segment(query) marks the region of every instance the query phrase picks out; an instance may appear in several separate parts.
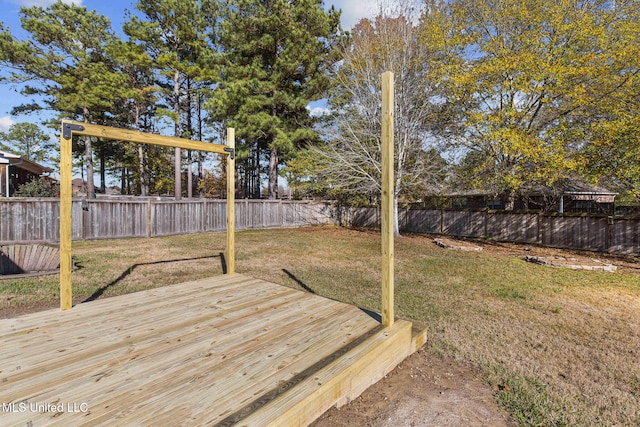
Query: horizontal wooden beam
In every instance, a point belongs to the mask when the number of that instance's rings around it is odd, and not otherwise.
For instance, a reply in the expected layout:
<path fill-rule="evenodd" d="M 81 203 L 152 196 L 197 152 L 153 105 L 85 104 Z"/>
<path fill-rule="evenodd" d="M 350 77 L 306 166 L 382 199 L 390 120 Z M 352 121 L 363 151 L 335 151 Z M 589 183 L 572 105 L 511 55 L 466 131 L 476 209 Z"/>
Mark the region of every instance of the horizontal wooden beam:
<path fill-rule="evenodd" d="M 72 157 L 72 139 L 73 135 L 89 136 L 126 142 L 131 142 L 164 146 L 174 148 L 217 153 L 227 155 L 230 160 L 230 165 L 234 166 L 235 148 L 221 144 L 209 143 L 147 133 L 132 130 L 109 127 L 74 121 L 63 120 L 60 147 L 60 304 L 62 311 L 72 308 L 72 280 L 71 276 L 72 266 Z M 234 251 L 232 246 L 228 251 L 228 257 L 232 256 Z M 233 269 L 233 260 L 228 260 L 231 264 Z M 235 175 L 232 169 L 229 173 Z M 233 239 L 230 240 L 233 245 Z"/>
<path fill-rule="evenodd" d="M 174 148 L 175 147 L 192 150 L 218 153 L 228 155 L 233 153 L 225 145 L 184 139 L 180 138 L 147 133 L 132 130 L 116 128 L 85 123 L 69 121 L 62 121 L 63 133 L 67 130 L 74 135 L 82 135 L 115 140 L 165 146 Z"/>

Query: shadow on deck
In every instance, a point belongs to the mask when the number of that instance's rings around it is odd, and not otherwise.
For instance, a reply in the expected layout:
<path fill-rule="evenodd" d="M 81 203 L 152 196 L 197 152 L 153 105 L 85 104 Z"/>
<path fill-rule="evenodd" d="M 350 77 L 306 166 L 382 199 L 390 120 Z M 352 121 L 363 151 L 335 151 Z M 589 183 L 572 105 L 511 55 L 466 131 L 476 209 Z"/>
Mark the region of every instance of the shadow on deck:
<path fill-rule="evenodd" d="M 68 311 L 51 310 L 10 319 L 0 319 L 0 334 L 3 344 L 0 350 L 0 424 L 5 425 L 252 425 L 307 425 L 332 406 L 348 403 L 381 378 L 425 342 L 425 332 L 413 331 L 411 323 L 398 319 L 391 328 L 384 328 L 359 308 L 304 292 L 241 275 L 215 277 L 81 304 Z"/>

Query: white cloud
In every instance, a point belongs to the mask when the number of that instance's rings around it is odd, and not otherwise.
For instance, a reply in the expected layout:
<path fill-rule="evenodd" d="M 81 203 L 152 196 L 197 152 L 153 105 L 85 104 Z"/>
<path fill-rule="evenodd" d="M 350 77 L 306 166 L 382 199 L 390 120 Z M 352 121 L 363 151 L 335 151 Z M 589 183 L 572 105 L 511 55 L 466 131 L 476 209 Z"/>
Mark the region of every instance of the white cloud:
<path fill-rule="evenodd" d="M 306 106 L 309 111 L 309 115 L 312 117 L 320 117 L 324 115 L 330 114 L 330 110 L 328 108 L 324 107 L 314 106 L 316 107 Z"/>
<path fill-rule="evenodd" d="M 345 30 L 351 30 L 352 27 L 364 17 L 371 18 L 375 16 L 379 8 L 378 4 L 378 0 L 362 0 L 358 1 L 348 0 L 330 0 L 325 3 L 327 8 L 333 5 L 337 10 L 342 10 L 341 19 L 342 28 Z"/>
<path fill-rule="evenodd" d="M 0 131 L 4 132 L 8 131 L 9 127 L 13 124 L 16 123 L 8 116 L 3 116 L 5 117 L 0 117 Z"/>
<path fill-rule="evenodd" d="M 39 6 L 45 8 L 57 2 L 58 0 L 15 0 L 13 1 L 21 6 L 29 7 L 34 6 Z M 69 4 L 75 4 L 81 7 L 83 0 L 60 0 L 62 3 Z"/>
<path fill-rule="evenodd" d="M 348 0 L 330 0 L 325 3 L 327 9 L 332 5 L 337 9 L 342 10 L 341 19 L 342 28 L 345 30 L 351 30 L 353 26 L 363 18 L 373 18 L 384 11 L 385 15 L 393 16 L 397 16 L 401 10 L 406 14 L 408 13 L 417 25 L 421 12 L 425 6 L 423 0 L 362 0 L 358 1 Z"/>

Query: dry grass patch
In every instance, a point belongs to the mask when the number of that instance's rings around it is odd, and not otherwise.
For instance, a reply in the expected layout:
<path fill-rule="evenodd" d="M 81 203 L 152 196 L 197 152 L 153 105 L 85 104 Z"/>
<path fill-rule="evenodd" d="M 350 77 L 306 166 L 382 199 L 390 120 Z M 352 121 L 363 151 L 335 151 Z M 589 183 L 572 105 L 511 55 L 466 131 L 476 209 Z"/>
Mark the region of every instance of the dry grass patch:
<path fill-rule="evenodd" d="M 613 273 L 551 269 L 523 261 L 513 254 L 485 243 L 483 252 L 444 251 L 433 244 L 431 236 L 410 236 L 397 239 L 396 247 L 396 311 L 398 316 L 429 325 L 429 350 L 478 365 L 499 400 L 521 425 L 640 425 L 640 275 L 637 260 L 625 259 L 626 266 Z M 346 302 L 374 311 L 380 311 L 380 234 L 328 227 L 312 228 L 245 231 L 237 234 L 237 270 L 242 273 Z M 81 268 L 74 273 L 74 294 L 85 299 L 93 295 L 99 298 L 218 274 L 222 272 L 219 253 L 224 251 L 225 236 L 221 233 L 166 238 L 85 242 L 74 244 L 74 253 Z M 18 307 L 36 307 L 41 304 L 57 305 L 57 276 L 0 282 L 1 313 L 6 316 Z"/>

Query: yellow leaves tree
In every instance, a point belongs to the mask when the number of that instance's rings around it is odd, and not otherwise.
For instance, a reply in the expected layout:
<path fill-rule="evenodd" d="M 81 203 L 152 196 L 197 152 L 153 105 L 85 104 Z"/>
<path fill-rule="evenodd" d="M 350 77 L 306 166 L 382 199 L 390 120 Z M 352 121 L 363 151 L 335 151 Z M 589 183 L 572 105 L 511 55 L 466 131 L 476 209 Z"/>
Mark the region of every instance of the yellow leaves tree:
<path fill-rule="evenodd" d="M 455 131 L 457 147 L 463 153 L 467 184 L 485 189 L 505 199 L 507 208 L 511 207 L 516 193 L 528 185 L 537 184 L 549 185 L 574 173 L 591 127 L 611 98 L 624 97 L 630 81 L 628 74 L 637 72 L 637 66 L 629 68 L 630 57 L 626 51 L 633 42 L 638 43 L 637 34 L 630 34 L 636 16 L 628 11 L 637 9 L 637 2 L 623 2 L 624 6 L 604 0 L 586 1 L 564 0 L 526 0 L 518 2 L 507 0 L 453 0 L 446 12 L 438 16 L 426 14 L 423 23 L 422 42 L 440 47 L 445 57 L 442 65 L 449 89 L 448 101 L 457 106 L 459 127 Z"/>

